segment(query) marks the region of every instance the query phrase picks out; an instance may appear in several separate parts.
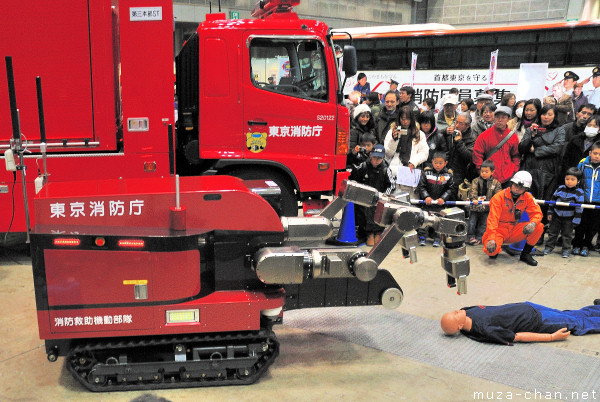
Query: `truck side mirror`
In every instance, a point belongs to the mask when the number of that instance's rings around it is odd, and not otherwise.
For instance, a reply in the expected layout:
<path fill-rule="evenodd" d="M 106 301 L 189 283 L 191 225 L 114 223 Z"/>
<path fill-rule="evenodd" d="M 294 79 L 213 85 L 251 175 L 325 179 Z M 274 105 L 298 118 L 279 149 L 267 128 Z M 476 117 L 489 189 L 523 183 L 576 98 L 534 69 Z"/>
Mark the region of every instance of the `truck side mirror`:
<path fill-rule="evenodd" d="M 357 72 L 357 60 L 356 49 L 354 46 L 346 45 L 343 50 L 343 70 L 346 76 L 347 77 L 354 76 Z"/>

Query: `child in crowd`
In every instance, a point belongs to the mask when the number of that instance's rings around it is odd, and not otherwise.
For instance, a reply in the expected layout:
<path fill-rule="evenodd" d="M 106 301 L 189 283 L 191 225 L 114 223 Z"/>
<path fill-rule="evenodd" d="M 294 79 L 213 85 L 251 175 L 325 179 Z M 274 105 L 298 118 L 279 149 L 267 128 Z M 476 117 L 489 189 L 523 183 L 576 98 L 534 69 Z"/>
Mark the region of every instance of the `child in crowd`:
<path fill-rule="evenodd" d="M 360 145 L 357 145 L 349 154 L 347 158 L 347 167 L 353 168 L 358 166 L 362 163 L 368 161 L 371 153 L 376 143 L 376 139 L 375 135 L 371 133 L 367 133 L 362 136 L 360 141 Z"/>
<path fill-rule="evenodd" d="M 581 185 L 584 192 L 584 202 L 588 204 L 593 204 L 600 205 L 600 182 L 599 178 L 600 168 L 600 141 L 596 141 L 591 147 L 589 154 L 590 155 L 580 162 L 577 168 L 582 172 Z M 587 257 L 592 246 L 592 239 L 598 231 L 600 224 L 600 209 L 584 209 L 581 219 L 581 224 L 575 229 L 575 237 L 573 241 L 573 254 L 579 254 L 584 257 Z"/>
<path fill-rule="evenodd" d="M 423 169 L 416 192 L 419 197 L 425 201 L 425 210 L 436 211 L 441 210 L 444 203 L 450 199 L 452 193 L 453 181 L 452 171 L 446 168 L 448 161 L 447 156 L 445 152 L 437 152 L 433 154 L 432 162 L 432 166 L 428 166 Z M 427 229 L 419 229 L 419 244 L 423 247 L 426 243 Z M 430 234 L 433 241 L 433 247 L 440 247 L 441 237 L 434 230 Z"/>
<path fill-rule="evenodd" d="M 468 194 L 468 199 L 474 203 L 470 207 L 468 231 L 469 245 L 479 245 L 487 226 L 487 220 L 489 212 L 489 206 L 480 204 L 483 201 L 488 201 L 498 192 L 502 189 L 500 182 L 492 176 L 495 169 L 494 162 L 490 160 L 486 160 L 481 164 L 480 171 L 480 175 L 472 181 Z"/>
<path fill-rule="evenodd" d="M 550 204 L 548 208 L 548 214 L 547 218 L 550 223 L 546 245 L 544 252 L 545 256 L 553 251 L 559 234 L 562 234 L 562 257 L 567 259 L 570 255 L 572 238 L 573 238 L 573 229 L 580 224 L 583 209 L 581 206 L 575 207 L 561 206 Z M 565 184 L 560 186 L 553 194 L 551 201 L 581 204 L 584 202 L 584 191 L 578 185 L 583 173 L 574 167 L 570 167 L 566 172 L 565 179 Z"/>
<path fill-rule="evenodd" d="M 350 180 L 354 180 L 360 183 L 373 187 L 382 193 L 390 195 L 395 188 L 392 173 L 384 159 L 385 155 L 384 145 L 378 144 L 373 147 L 369 160 L 352 169 Z M 380 240 L 384 227 L 380 226 L 374 222 L 375 207 L 366 207 L 356 206 L 357 215 L 360 215 L 357 220 L 359 222 L 359 231 L 364 230 L 367 238 L 366 242 L 367 246 L 372 246 Z"/>

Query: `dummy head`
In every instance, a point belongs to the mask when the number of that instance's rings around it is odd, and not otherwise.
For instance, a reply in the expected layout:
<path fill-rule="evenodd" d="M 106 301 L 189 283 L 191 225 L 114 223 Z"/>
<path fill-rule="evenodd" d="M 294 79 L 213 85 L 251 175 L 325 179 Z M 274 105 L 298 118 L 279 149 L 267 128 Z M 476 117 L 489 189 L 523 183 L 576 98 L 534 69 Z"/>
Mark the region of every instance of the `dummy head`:
<path fill-rule="evenodd" d="M 454 335 L 458 333 L 464 326 L 466 319 L 466 310 L 456 310 L 444 314 L 441 319 L 441 327 L 444 332 L 448 335 Z"/>

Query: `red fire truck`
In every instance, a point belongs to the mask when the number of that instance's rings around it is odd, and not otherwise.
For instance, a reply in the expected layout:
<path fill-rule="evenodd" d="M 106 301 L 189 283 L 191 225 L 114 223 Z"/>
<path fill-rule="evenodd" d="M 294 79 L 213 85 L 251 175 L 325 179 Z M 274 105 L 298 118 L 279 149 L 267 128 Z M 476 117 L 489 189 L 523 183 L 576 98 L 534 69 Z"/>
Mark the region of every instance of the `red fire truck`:
<path fill-rule="evenodd" d="M 42 168 L 40 160 L 40 130 L 46 130 L 47 168 L 52 182 L 98 179 L 167 177 L 175 168 L 178 174 L 190 176 L 226 174 L 248 179 L 266 179 L 281 189 L 281 215 L 297 215 L 299 200 L 330 193 L 345 175 L 345 159 L 348 148 L 349 114 L 342 102 L 341 81 L 328 26 L 320 22 L 299 19 L 292 9 L 300 0 L 261 1 L 250 20 L 225 20 L 225 14 L 208 14 L 176 59 L 176 94 L 173 77 L 173 9 L 171 0 L 106 0 L 35 2 L 31 0 L 6 0 L 0 12 L 1 37 L 0 54 L 12 60 L 21 139 L 25 147 L 26 185 L 29 199 L 34 196 L 34 180 Z M 5 232 L 12 221 L 12 231 L 25 231 L 22 191 L 15 185 L 19 172 L 0 171 L 0 226 Z M 0 152 L 10 149 L 11 115 L 6 80 L 0 82 Z M 36 76 L 42 77 L 44 120 L 38 118 Z M 349 56 L 345 62 L 346 73 L 355 74 L 356 59 Z M 274 73 L 264 70 L 267 63 L 281 63 L 281 70 Z M 178 98 L 178 122 L 175 121 L 174 95 Z"/>

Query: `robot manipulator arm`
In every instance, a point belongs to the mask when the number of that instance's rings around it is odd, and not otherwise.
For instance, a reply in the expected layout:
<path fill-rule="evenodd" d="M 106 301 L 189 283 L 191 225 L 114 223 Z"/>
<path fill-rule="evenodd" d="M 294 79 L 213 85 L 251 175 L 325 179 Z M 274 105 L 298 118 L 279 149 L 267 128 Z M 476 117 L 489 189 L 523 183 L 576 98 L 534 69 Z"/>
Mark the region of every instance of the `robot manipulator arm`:
<path fill-rule="evenodd" d="M 431 226 L 442 235 L 444 242 L 444 253 L 442 259 L 442 265 L 448 275 L 448 285 L 454 285 L 453 280 L 459 282 L 459 293 L 466 293 L 466 277 L 469 273 L 469 261 L 466 255 L 466 225 L 464 219 L 464 211 L 458 208 L 447 209 L 438 214 L 432 214 L 410 205 L 407 193 L 392 197 L 378 192 L 374 188 L 351 181 L 345 181 L 340 194 L 318 217 L 306 218 L 291 218 L 298 219 L 297 223 L 287 220 L 284 226 L 291 228 L 298 225 L 294 231 L 300 233 L 329 233 L 323 220 L 331 220 L 349 201 L 366 206 L 376 206 L 375 222 L 386 228 L 381 240 L 367 254 L 359 247 L 327 248 L 317 248 L 310 250 L 304 250 L 297 246 L 269 247 L 258 250 L 253 259 L 253 268 L 260 280 L 270 284 L 300 284 L 306 279 L 355 277 L 367 283 L 376 277 L 378 268 L 397 243 L 410 254 L 411 262 L 416 262 L 417 228 Z M 323 231 L 316 231 L 312 221 L 322 227 Z M 287 235 L 287 239 L 292 241 L 295 236 Z"/>
<path fill-rule="evenodd" d="M 410 206 L 396 200 L 380 199 L 376 207 L 375 216 L 375 222 L 382 226 L 387 227 L 380 242 L 374 246 L 367 256 L 380 264 L 394 247 L 396 243 L 400 242 L 402 248 L 408 252 L 412 263 L 417 261 L 416 251 L 417 243 L 417 237 L 416 229 L 420 228 L 431 227 L 442 235 L 445 256 L 447 249 L 459 249 L 463 251 L 467 262 L 468 271 L 468 259 L 465 246 L 466 230 L 464 211 L 459 208 L 449 208 L 435 214 Z M 454 258 L 455 252 L 449 258 Z M 465 270 L 459 270 L 463 275 Z"/>
<path fill-rule="evenodd" d="M 355 277 L 364 282 L 368 282 L 374 279 L 377 274 L 378 266 L 374 261 L 365 257 L 366 253 L 357 247 L 331 248 L 319 248 L 308 250 L 303 250 L 296 246 L 287 247 L 269 247 L 261 249 L 255 254 L 253 262 L 253 269 L 260 280 L 267 284 L 301 284 L 308 279 L 348 278 Z"/>
<path fill-rule="evenodd" d="M 464 211 L 459 208 L 447 208 L 435 214 L 411 206 L 406 195 L 401 195 L 397 197 L 389 197 L 381 194 L 377 194 L 375 217 L 376 223 L 387 228 L 384 232 L 381 241 L 372 248 L 365 258 L 373 260 L 379 266 L 398 242 L 409 256 L 412 263 L 417 261 L 417 228 L 432 227 L 442 236 L 443 243 L 442 266 L 447 275 L 447 283 L 449 287 L 457 287 L 457 294 L 465 294 L 467 290 L 466 279 L 470 272 L 470 264 L 465 245 L 467 230 Z M 352 198 L 351 194 L 355 193 L 360 195 L 354 198 L 359 200 L 369 200 L 367 187 L 349 182 L 345 185 L 344 198 Z"/>
<path fill-rule="evenodd" d="M 364 282 L 369 282 L 376 277 L 379 265 L 402 237 L 403 233 L 396 228 L 393 235 L 386 236 L 385 247 L 379 246 L 376 260 L 367 256 L 361 248 L 357 247 L 301 249 L 295 242 L 326 240 L 331 234 L 332 225 L 331 221 L 340 210 L 349 202 L 354 202 L 360 205 L 371 206 L 383 201 L 386 205 L 400 202 L 412 210 L 401 218 L 401 221 L 410 220 L 411 224 L 416 227 L 421 211 L 417 208 L 411 208 L 408 199 L 400 201 L 379 193 L 376 189 L 353 181 L 345 181 L 339 196 L 334 199 L 318 216 L 299 218 L 282 217 L 282 223 L 284 230 L 286 243 L 281 247 L 267 247 L 256 251 L 253 260 L 253 269 L 260 280 L 268 284 L 301 284 L 304 280 L 323 278 L 327 279 L 355 277 Z M 388 222 L 379 224 L 387 226 Z"/>

